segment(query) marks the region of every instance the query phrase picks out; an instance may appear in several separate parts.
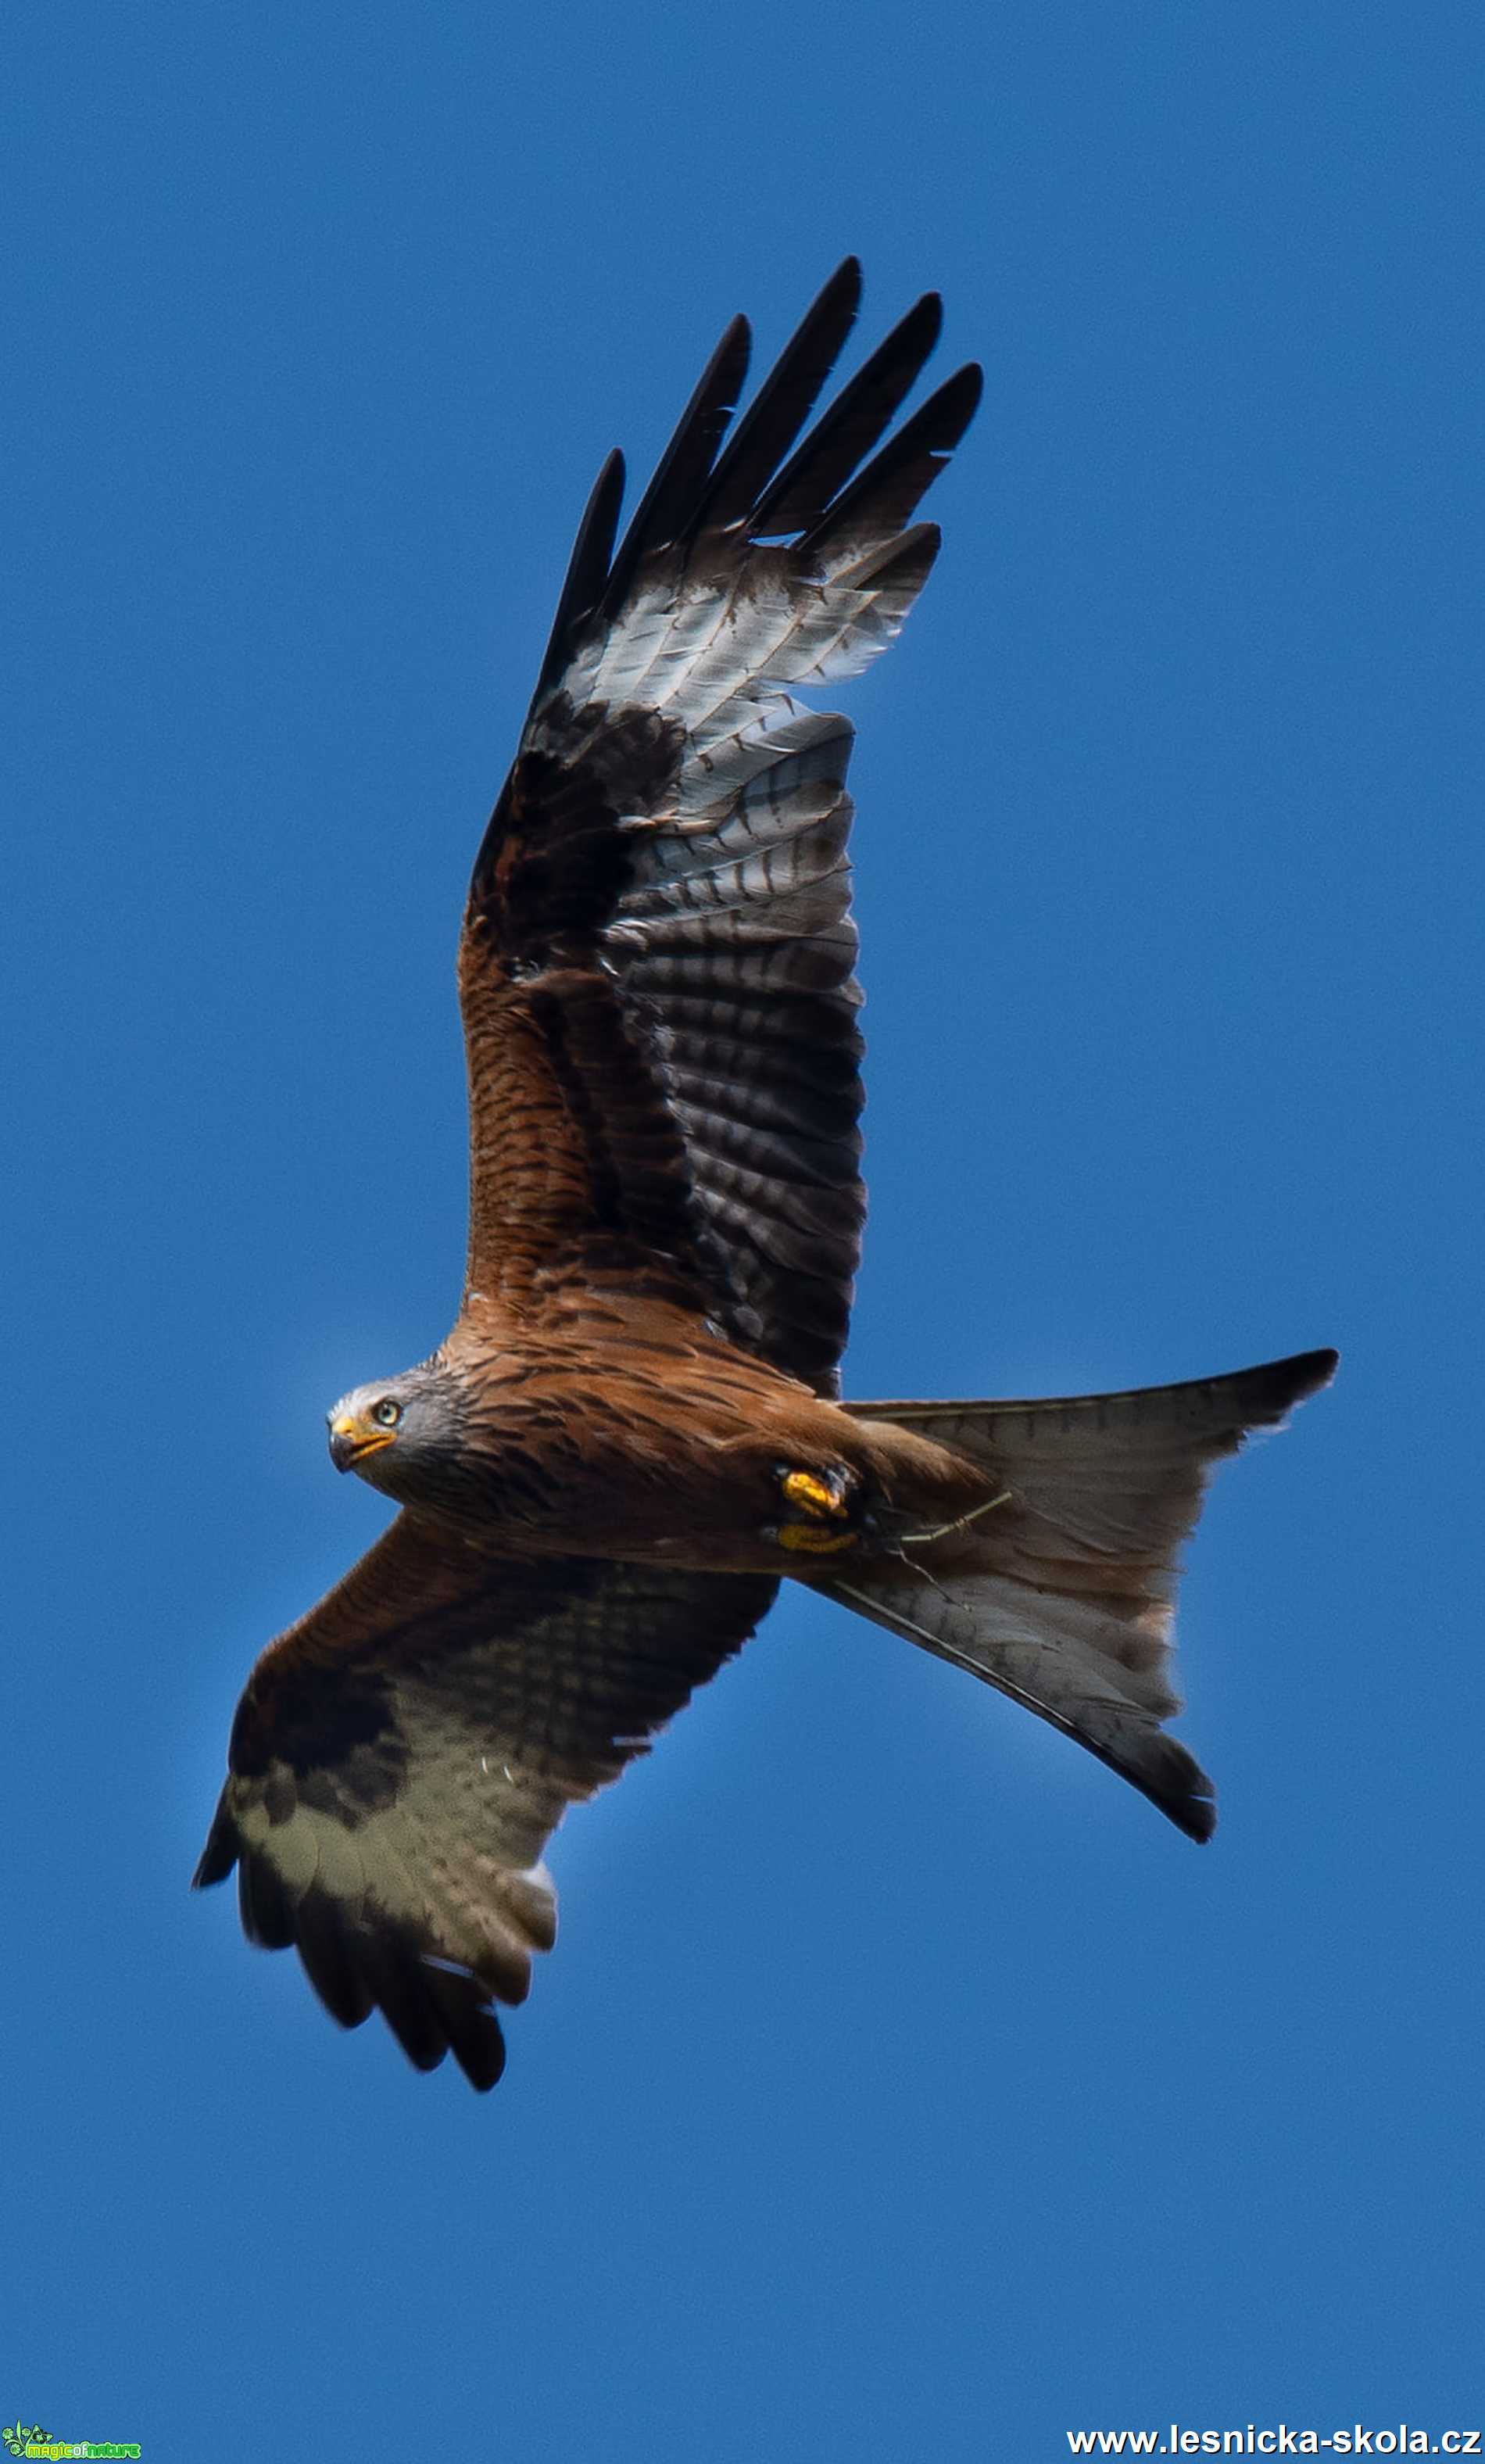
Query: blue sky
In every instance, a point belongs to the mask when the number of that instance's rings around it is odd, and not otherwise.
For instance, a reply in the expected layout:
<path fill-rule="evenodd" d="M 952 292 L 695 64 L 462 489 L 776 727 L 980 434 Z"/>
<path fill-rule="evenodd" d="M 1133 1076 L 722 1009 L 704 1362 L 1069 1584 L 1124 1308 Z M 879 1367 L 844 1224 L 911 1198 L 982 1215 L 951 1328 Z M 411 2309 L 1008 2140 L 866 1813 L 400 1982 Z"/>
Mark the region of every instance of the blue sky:
<path fill-rule="evenodd" d="M 7 310 L 11 1062 L 5 2417 L 198 2457 L 488 2453 L 527 2464 L 1066 2454 L 1067 2427 L 1479 2420 L 1479 449 L 1477 18 L 1334 6 L 16 7 Z M 1185 1733 L 1219 1784 L 1222 1824 L 1199 1853 L 1104 1771 L 987 1691 L 799 1595 L 555 1854 L 564 1935 L 478 2101 L 452 2071 L 417 2078 L 379 2026 L 341 2037 L 295 1965 L 241 1944 L 229 1894 L 190 1897 L 233 1702 L 260 1644 L 338 1576 L 384 1509 L 324 1459 L 321 1411 L 359 1377 L 417 1357 L 457 1299 L 464 1216 L 453 932 L 483 818 L 513 745 L 574 523 L 599 459 L 646 467 L 725 317 L 744 306 L 774 348 L 847 249 L 865 263 L 871 341 L 921 288 L 945 292 L 944 368 L 977 355 L 986 402 L 935 506 L 940 568 L 898 649 L 851 690 L 872 1212 L 849 1390 L 960 1394 L 1096 1389 L 1212 1372 L 1323 1341 L 1345 1354 L 1331 1393 L 1221 1479 L 1189 1557 Z"/>

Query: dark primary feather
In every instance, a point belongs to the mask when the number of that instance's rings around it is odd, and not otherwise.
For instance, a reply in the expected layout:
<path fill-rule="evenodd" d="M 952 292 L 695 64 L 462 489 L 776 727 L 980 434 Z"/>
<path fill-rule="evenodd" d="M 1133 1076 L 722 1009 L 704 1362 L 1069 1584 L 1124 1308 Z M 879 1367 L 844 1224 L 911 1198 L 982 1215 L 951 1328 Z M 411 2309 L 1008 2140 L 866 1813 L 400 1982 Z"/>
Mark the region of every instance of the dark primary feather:
<path fill-rule="evenodd" d="M 712 357 L 606 574 L 598 567 L 616 522 L 617 478 L 609 464 L 583 521 L 537 696 L 474 868 L 460 962 L 472 1100 L 470 1289 L 516 1294 L 528 1309 L 554 1280 L 603 1270 L 703 1310 L 743 1348 L 829 1393 L 844 1340 L 862 1232 L 860 1040 L 848 855 L 850 724 L 793 695 L 855 671 L 895 636 L 938 551 L 935 529 L 905 527 L 972 412 L 979 374 L 962 369 L 885 445 L 881 441 L 938 335 L 938 301 L 921 300 L 798 442 L 856 313 L 861 269 L 848 259 L 819 295 L 724 447 L 746 363 L 747 328 L 734 319 Z M 808 528 L 793 547 L 775 535 Z"/>
<path fill-rule="evenodd" d="M 832 499 L 800 542 L 800 558 L 822 555 L 842 541 L 858 541 L 863 551 L 884 533 L 906 524 L 962 436 L 979 404 L 983 384 L 980 368 L 968 364 L 938 388 L 856 479 Z"/>
<path fill-rule="evenodd" d="M 538 679 L 537 695 L 557 678 L 571 652 L 572 644 L 581 621 L 593 614 L 606 583 L 623 493 L 625 471 L 622 454 L 616 450 L 606 456 L 579 523 Z"/>
<path fill-rule="evenodd" d="M 746 380 L 751 351 L 751 331 L 746 319 L 738 315 L 728 325 L 659 463 L 615 557 L 599 613 L 611 622 L 621 612 L 642 558 L 673 545 L 686 532 Z"/>
<path fill-rule="evenodd" d="M 762 493 L 751 522 L 755 537 L 788 537 L 811 530 L 822 519 L 826 507 L 879 442 L 936 345 L 942 328 L 942 304 L 937 293 L 921 297 L 853 377 L 803 444 Z"/>
<path fill-rule="evenodd" d="M 751 520 L 757 499 L 809 416 L 854 323 L 863 292 L 860 261 L 849 256 L 825 285 L 780 355 L 718 459 L 705 489 L 700 492 L 686 522 L 688 539 L 704 529 L 723 529 Z"/>

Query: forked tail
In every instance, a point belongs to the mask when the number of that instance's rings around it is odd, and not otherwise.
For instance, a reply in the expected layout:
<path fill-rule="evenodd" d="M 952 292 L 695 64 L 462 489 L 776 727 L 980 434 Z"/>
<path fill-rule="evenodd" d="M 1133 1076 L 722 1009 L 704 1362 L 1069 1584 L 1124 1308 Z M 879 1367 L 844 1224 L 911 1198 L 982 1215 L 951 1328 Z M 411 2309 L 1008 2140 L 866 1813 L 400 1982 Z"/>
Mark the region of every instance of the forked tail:
<path fill-rule="evenodd" d="M 1058 1727 L 1127 1778 L 1195 1840 L 1210 1837 L 1215 1819 L 1212 1787 L 1190 1754 L 1161 1727 L 1181 1706 L 1170 1682 L 1178 1547 L 1196 1521 L 1210 1466 L 1238 1449 L 1247 1431 L 1277 1424 L 1292 1406 L 1330 1381 L 1338 1354 L 1325 1349 L 1212 1379 L 1112 1395 L 1036 1401 L 848 1403 L 854 1418 L 903 1427 L 955 1450 L 983 1468 L 1001 1501 L 960 1525 L 906 1547 L 905 1556 L 814 1579 L 816 1589 L 979 1677 Z"/>

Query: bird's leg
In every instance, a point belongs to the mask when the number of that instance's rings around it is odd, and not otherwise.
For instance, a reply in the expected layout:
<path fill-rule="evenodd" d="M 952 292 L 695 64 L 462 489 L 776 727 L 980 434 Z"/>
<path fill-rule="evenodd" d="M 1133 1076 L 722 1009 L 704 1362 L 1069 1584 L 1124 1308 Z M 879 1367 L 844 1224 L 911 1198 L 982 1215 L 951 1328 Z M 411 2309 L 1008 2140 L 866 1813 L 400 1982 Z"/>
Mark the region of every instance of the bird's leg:
<path fill-rule="evenodd" d="M 841 1466 L 819 1473 L 780 1464 L 775 1475 L 785 1500 L 794 1516 L 777 1526 L 774 1535 L 782 1548 L 807 1553 L 835 1553 L 854 1546 L 861 1534 L 851 1527 L 851 1495 L 859 1484 L 855 1475 Z"/>
<path fill-rule="evenodd" d="M 849 1491 L 852 1485 L 851 1476 L 841 1468 L 829 1471 L 822 1476 L 809 1471 L 783 1467 L 779 1475 L 782 1491 L 789 1503 L 816 1519 L 839 1521 L 846 1518 L 849 1512 Z"/>

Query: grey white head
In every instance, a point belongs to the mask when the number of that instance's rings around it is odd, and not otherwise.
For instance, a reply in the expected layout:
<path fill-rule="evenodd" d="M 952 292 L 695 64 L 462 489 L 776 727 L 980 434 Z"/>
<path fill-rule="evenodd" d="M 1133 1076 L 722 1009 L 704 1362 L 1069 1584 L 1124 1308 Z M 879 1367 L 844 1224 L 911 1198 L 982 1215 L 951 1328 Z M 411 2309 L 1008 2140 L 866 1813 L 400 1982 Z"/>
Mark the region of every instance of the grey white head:
<path fill-rule="evenodd" d="M 418 1486 L 417 1472 L 432 1470 L 458 1443 L 458 1420 L 451 1380 L 440 1363 L 430 1361 L 394 1376 L 362 1384 L 342 1397 L 326 1416 L 331 1458 L 338 1470 L 355 1470 L 373 1486 L 398 1497 Z"/>

